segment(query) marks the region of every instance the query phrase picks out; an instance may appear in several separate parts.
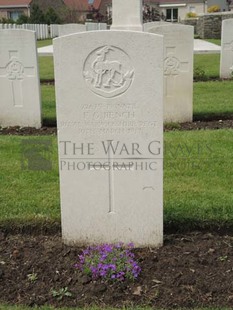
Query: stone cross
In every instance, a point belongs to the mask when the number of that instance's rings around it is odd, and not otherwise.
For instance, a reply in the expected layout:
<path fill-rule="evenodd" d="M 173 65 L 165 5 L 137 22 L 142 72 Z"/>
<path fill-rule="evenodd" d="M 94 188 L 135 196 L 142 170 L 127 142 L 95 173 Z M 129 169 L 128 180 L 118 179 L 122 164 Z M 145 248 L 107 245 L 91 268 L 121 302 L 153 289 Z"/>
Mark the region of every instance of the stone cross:
<path fill-rule="evenodd" d="M 112 23 L 111 30 L 124 30 L 143 31 L 143 27 L 142 6 L 142 0 L 113 0 L 112 3 Z"/>

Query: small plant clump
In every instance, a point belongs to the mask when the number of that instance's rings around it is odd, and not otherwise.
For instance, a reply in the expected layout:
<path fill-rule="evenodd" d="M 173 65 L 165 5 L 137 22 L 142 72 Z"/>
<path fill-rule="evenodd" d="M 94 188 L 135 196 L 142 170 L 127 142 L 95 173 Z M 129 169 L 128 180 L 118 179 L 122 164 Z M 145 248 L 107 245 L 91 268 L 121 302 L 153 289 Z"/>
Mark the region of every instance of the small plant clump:
<path fill-rule="evenodd" d="M 209 7 L 207 11 L 209 12 L 207 13 L 211 13 L 220 12 L 220 6 L 216 5 L 213 5 Z"/>
<path fill-rule="evenodd" d="M 69 288 L 65 287 L 63 288 L 62 288 L 58 290 L 53 289 L 51 292 L 53 297 L 56 298 L 57 298 L 58 302 L 59 301 L 63 300 L 64 297 L 72 297 L 72 293 L 68 291 L 68 289 Z"/>
<path fill-rule="evenodd" d="M 194 70 L 194 81 L 206 81 L 208 78 L 205 71 L 201 68 L 199 67 L 195 67 Z"/>
<path fill-rule="evenodd" d="M 194 12 L 188 12 L 186 15 L 187 18 L 196 18 L 197 16 L 198 15 Z"/>
<path fill-rule="evenodd" d="M 90 276 L 94 280 L 101 278 L 108 280 L 123 281 L 127 279 L 132 280 L 136 279 L 140 273 L 141 269 L 138 264 L 135 260 L 135 256 L 132 252 L 133 244 L 129 244 L 126 248 L 122 242 L 118 244 L 107 244 L 96 246 L 89 247 L 83 251 L 81 255 L 79 255 L 79 260 L 77 264 L 75 264 L 75 268 L 77 268 L 83 272 L 83 274 Z"/>

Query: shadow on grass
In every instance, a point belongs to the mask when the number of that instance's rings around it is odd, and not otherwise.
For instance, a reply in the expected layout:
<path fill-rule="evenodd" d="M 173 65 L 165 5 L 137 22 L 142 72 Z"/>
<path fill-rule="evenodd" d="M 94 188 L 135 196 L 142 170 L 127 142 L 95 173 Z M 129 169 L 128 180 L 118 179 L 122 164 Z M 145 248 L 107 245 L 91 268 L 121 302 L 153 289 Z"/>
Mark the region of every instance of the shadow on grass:
<path fill-rule="evenodd" d="M 220 113 L 212 112 L 214 113 L 209 112 L 207 113 L 203 112 L 199 113 L 194 113 L 193 118 L 193 120 L 194 122 L 199 121 L 211 121 L 226 120 L 233 119 L 233 113 L 231 112 L 226 112 L 228 111 Z"/>
<path fill-rule="evenodd" d="M 56 118 L 43 117 L 43 127 L 56 127 L 57 125 L 57 123 Z"/>
<path fill-rule="evenodd" d="M 165 212 L 164 217 L 164 234 L 183 234 L 192 232 L 196 231 L 223 234 L 233 235 L 233 221 L 229 220 L 225 221 L 206 221 L 208 220 L 199 221 L 193 218 L 180 218 L 172 217 Z M 0 232 L 6 234 L 17 235 L 15 234 L 38 235 L 42 234 L 49 235 L 61 235 L 61 224 L 60 219 L 31 219 L 27 220 L 15 219 L 8 220 L 4 220 L 0 221 Z"/>

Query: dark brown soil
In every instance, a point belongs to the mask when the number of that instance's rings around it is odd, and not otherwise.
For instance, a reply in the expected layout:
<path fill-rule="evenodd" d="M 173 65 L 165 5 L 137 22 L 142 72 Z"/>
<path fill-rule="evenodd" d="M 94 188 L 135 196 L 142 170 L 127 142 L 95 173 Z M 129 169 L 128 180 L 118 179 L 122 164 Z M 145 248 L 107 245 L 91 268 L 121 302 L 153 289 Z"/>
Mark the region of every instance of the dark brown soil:
<path fill-rule="evenodd" d="M 133 283 L 128 282 L 116 283 L 107 283 L 103 281 L 94 281 L 83 275 L 73 267 L 82 248 L 70 247 L 63 245 L 59 236 L 0 235 L 0 302 L 4 303 L 34 305 L 41 305 L 48 304 L 56 306 L 85 306 L 95 304 L 102 307 L 107 306 L 120 307 L 124 306 L 148 305 L 158 308 L 225 306 L 233 306 L 233 237 L 214 234 L 193 233 L 185 235 L 166 235 L 164 246 L 159 249 L 135 249 L 135 255 L 142 269 L 140 277 Z M 51 289 L 58 291 L 66 286 L 72 297 L 64 297 L 59 302 L 58 297 L 52 297 Z M 35 279 L 30 278 L 32 274 L 36 275 Z"/>
<path fill-rule="evenodd" d="M 184 130 L 202 130 L 215 129 L 233 128 L 233 119 L 229 119 L 231 120 L 223 120 L 201 121 L 197 121 L 190 123 L 175 124 L 171 124 L 165 125 L 165 131 Z M 18 126 L 14 127 L 0 128 L 0 135 L 18 135 L 22 136 L 31 135 L 56 135 L 57 133 L 57 128 L 55 127 L 45 127 L 45 126 L 40 129 L 36 129 L 31 127 L 21 127 Z"/>

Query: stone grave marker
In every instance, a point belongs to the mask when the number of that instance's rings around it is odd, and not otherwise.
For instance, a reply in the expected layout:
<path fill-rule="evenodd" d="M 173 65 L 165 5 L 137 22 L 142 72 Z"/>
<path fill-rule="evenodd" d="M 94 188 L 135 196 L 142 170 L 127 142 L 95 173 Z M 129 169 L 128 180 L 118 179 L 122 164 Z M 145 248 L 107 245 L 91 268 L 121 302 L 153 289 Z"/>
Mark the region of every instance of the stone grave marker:
<path fill-rule="evenodd" d="M 88 29 L 86 29 L 86 25 L 82 24 L 65 24 L 61 25 L 58 25 L 58 29 L 59 37 L 62 36 L 76 33 L 80 32 L 84 32 Z"/>
<path fill-rule="evenodd" d="M 139 31 L 143 31 L 142 18 L 142 0 L 112 0 L 112 23 L 111 30 L 126 30 Z"/>
<path fill-rule="evenodd" d="M 20 126 L 41 128 L 41 110 L 40 87 L 38 68 L 35 32 L 26 30 L 0 30 L 0 92 L 1 96 L 0 101 L 0 126 L 4 127 L 9 126 Z"/>
<path fill-rule="evenodd" d="M 148 22 L 143 24 L 143 31 L 148 32 L 149 32 L 149 29 L 157 26 L 163 24 L 169 24 L 169 23 L 162 20 L 160 21 Z"/>
<path fill-rule="evenodd" d="M 162 23 L 147 30 L 151 33 L 164 35 L 164 122 L 191 122 L 193 118 L 193 61 L 194 31 L 193 26 L 190 26 Z"/>
<path fill-rule="evenodd" d="M 133 242 L 137 246 L 161 246 L 163 241 L 163 53 L 163 36 L 140 32 L 122 31 L 97 31 L 77 34 L 54 39 L 54 50 L 59 156 L 62 224 L 62 232 L 64 243 L 93 244 L 120 242 Z"/>
<path fill-rule="evenodd" d="M 221 46 L 220 71 L 220 77 L 223 78 L 229 78 L 233 76 L 233 19 L 225 19 L 227 20 L 223 20 L 222 25 Z"/>

